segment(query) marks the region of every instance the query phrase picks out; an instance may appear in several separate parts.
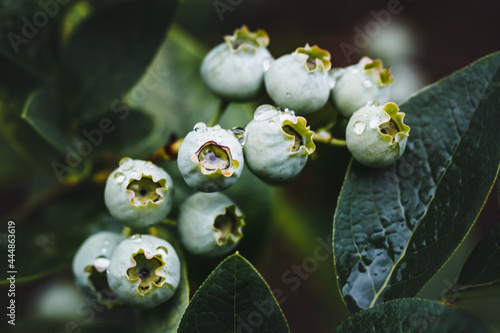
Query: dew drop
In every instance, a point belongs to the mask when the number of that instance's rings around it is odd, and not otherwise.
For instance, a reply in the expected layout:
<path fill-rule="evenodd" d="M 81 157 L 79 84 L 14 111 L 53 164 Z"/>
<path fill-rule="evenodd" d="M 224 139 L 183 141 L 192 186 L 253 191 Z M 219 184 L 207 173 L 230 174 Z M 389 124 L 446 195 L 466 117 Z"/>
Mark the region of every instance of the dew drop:
<path fill-rule="evenodd" d="M 213 129 L 218 130 L 222 129 L 220 128 L 222 127 L 218 124 L 216 125 L 215 126 L 214 124 Z"/>
<path fill-rule="evenodd" d="M 140 173 L 136 172 L 132 172 L 130 176 L 130 178 L 139 180 L 140 179 L 141 179 Z"/>
<path fill-rule="evenodd" d="M 372 87 L 373 84 L 372 83 L 370 80 L 367 79 L 362 82 L 363 87 L 368 88 Z"/>
<path fill-rule="evenodd" d="M 199 133 L 206 132 L 207 130 L 207 125 L 203 122 L 199 122 L 194 125 L 193 131 Z"/>
<path fill-rule="evenodd" d="M 268 125 L 269 123 L 269 126 L 273 127 L 275 125 L 275 121 L 273 120 L 269 120 Z"/>
<path fill-rule="evenodd" d="M 102 255 L 103 254 L 107 253 L 108 249 L 106 248 L 102 248 L 101 251 Z"/>
<path fill-rule="evenodd" d="M 368 100 L 366 104 L 367 106 L 371 106 L 375 105 L 374 101 L 372 100 Z"/>
<path fill-rule="evenodd" d="M 241 145 L 243 146 L 246 140 L 246 129 L 241 127 L 233 127 L 231 130 L 231 131 L 238 140 Z"/>
<path fill-rule="evenodd" d="M 223 138 L 220 136 L 219 135 L 216 139 L 217 144 L 218 143 L 222 143 L 223 142 Z"/>
<path fill-rule="evenodd" d="M 133 165 L 133 160 L 131 158 L 125 157 L 120 160 L 119 165 L 121 169 L 126 170 L 130 169 Z"/>
<path fill-rule="evenodd" d="M 350 73 L 355 74 L 359 73 L 359 69 L 358 68 L 354 68 L 350 70 Z"/>
<path fill-rule="evenodd" d="M 364 132 L 365 128 L 365 123 L 361 121 L 356 121 L 353 128 L 354 133 L 360 135 Z"/>
<path fill-rule="evenodd" d="M 374 129 L 378 127 L 380 124 L 380 118 L 376 115 L 375 115 L 370 118 L 369 123 L 370 128 Z"/>
<path fill-rule="evenodd" d="M 254 114 L 254 120 L 257 121 L 264 121 L 269 119 L 279 114 L 279 111 L 274 108 L 273 106 L 269 105 L 260 105 L 256 110 Z"/>
<path fill-rule="evenodd" d="M 104 240 L 103 244 L 106 246 L 108 246 L 110 243 L 110 241 L 108 240 Z"/>
<path fill-rule="evenodd" d="M 124 174 L 120 172 L 116 172 L 114 176 L 114 178 L 117 184 L 120 185 L 122 184 L 125 179 L 125 175 Z"/>
<path fill-rule="evenodd" d="M 132 236 L 131 237 L 132 241 L 135 243 L 140 243 L 142 242 L 142 238 L 140 234 L 136 234 Z"/>
<path fill-rule="evenodd" d="M 102 272 L 106 271 L 110 263 L 109 259 L 101 257 L 100 257 L 95 260 L 93 265 L 97 271 L 102 273 Z"/>

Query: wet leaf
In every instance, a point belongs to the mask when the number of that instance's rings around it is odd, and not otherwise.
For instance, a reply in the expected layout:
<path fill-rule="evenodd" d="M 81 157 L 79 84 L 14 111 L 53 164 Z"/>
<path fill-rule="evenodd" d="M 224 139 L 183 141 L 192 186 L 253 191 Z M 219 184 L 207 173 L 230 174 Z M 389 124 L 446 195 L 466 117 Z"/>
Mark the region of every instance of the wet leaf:
<path fill-rule="evenodd" d="M 390 301 L 376 306 L 370 309 L 362 311 L 352 316 L 334 331 L 337 333 L 349 333 L 388 332 L 386 333 L 399 332 L 409 332 L 446 333 L 491 332 L 480 320 L 463 311 L 439 304 L 431 301 L 415 299 L 400 300 Z"/>
<path fill-rule="evenodd" d="M 250 331 L 254 330 L 260 332 L 289 332 L 288 326 L 279 306 L 269 287 L 260 275 L 248 261 L 238 254 L 234 254 L 225 259 L 210 275 L 194 295 L 181 321 L 178 332 L 229 332 Z"/>
<path fill-rule="evenodd" d="M 495 53 L 428 87 L 402 104 L 400 108 L 406 115 L 405 121 L 411 128 L 406 152 L 397 163 L 387 168 L 378 170 L 367 168 L 353 161 L 347 173 L 334 218 L 334 241 L 335 261 L 339 284 L 344 300 L 351 312 L 370 307 L 383 301 L 404 297 L 413 297 L 432 278 L 458 247 L 470 230 L 493 186 L 500 165 L 500 118 L 498 112 L 500 97 L 500 53 Z"/>

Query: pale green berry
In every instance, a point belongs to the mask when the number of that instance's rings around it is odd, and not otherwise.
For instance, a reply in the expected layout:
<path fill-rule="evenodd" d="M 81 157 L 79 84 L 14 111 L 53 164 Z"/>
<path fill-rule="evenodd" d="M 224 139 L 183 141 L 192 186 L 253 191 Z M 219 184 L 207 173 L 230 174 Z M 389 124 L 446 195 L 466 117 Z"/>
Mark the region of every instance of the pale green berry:
<path fill-rule="evenodd" d="M 246 164 L 253 174 L 265 181 L 274 184 L 281 184 L 288 181 L 294 177 L 302 170 L 306 163 L 309 155 L 313 153 L 315 149 L 315 145 L 312 139 L 313 133 L 306 124 L 306 118 L 295 116 L 294 112 L 287 109 L 280 111 L 271 105 L 261 105 L 255 112 L 253 120 L 246 126 L 246 139 L 244 147 L 244 152 Z"/>
<path fill-rule="evenodd" d="M 171 177 L 161 168 L 148 161 L 138 160 L 133 160 L 129 158 L 124 158 L 119 162 L 119 167 L 110 174 L 107 180 L 105 190 L 105 202 L 108 209 L 113 217 L 129 227 L 135 228 L 146 227 L 162 221 L 171 210 L 173 199 L 173 183 Z"/>
<path fill-rule="evenodd" d="M 329 79 L 327 73 L 331 66 L 330 59 L 330 53 L 315 46 L 311 47 L 307 45 L 303 48 L 297 48 L 295 52 L 281 57 L 274 61 L 265 75 L 265 84 L 267 92 L 276 105 L 282 108 L 288 108 L 293 110 L 299 114 L 305 114 L 314 112 L 322 108 L 328 100 L 330 92 Z"/>
<path fill-rule="evenodd" d="M 236 29 L 232 36 L 225 36 L 225 43 L 220 44 L 211 50 L 205 57 L 202 63 L 200 73 L 203 81 L 212 93 L 224 100 L 240 102 L 251 101 L 256 99 L 262 94 L 264 85 L 263 80 L 265 71 L 269 66 L 273 59 L 266 47 L 269 43 L 269 38 L 265 31 L 261 30 L 251 33 L 245 25 L 240 29 Z"/>
<path fill-rule="evenodd" d="M 188 198 L 181 206 L 178 225 L 181 238 L 183 245 L 193 254 L 211 257 L 223 255 L 228 253 L 235 248 L 238 243 L 243 236 L 242 229 L 244 225 L 244 216 L 238 207 L 226 196 L 221 193 L 196 193 Z"/>
<path fill-rule="evenodd" d="M 382 106 L 369 105 L 362 108 L 355 112 L 350 119 L 346 128 L 346 138 L 347 148 L 358 162 L 368 167 L 379 168 L 385 167 L 394 163 L 397 159 L 401 157 L 405 150 L 407 141 L 409 135 L 410 127 L 403 123 L 404 113 L 400 112 L 396 104 L 392 103 L 388 103 Z"/>
<path fill-rule="evenodd" d="M 148 235 L 139 235 L 137 234 L 121 242 L 116 249 L 110 261 L 109 269 L 107 274 L 109 285 L 114 294 L 123 302 L 129 305 L 147 309 L 152 308 L 170 299 L 174 294 L 179 284 L 181 272 L 181 266 L 179 258 L 173 246 L 168 242 L 162 239 Z"/>
<path fill-rule="evenodd" d="M 197 123 L 192 131 L 187 134 L 179 149 L 177 161 L 179 169 L 187 185 L 194 189 L 204 192 L 217 192 L 228 188 L 234 184 L 240 177 L 244 166 L 244 161 L 241 141 L 232 130 L 222 129 L 218 124 L 213 127 L 208 127 L 203 123 Z"/>
<path fill-rule="evenodd" d="M 350 118 L 355 111 L 368 104 L 380 105 L 389 102 L 390 94 L 389 88 L 394 79 L 390 73 L 390 68 L 383 68 L 382 60 L 373 60 L 367 57 L 363 57 L 358 64 L 353 65 L 343 69 L 338 69 L 331 71 L 331 76 L 333 88 L 331 90 L 332 101 L 336 109 L 346 118 Z"/>
<path fill-rule="evenodd" d="M 73 259 L 72 268 L 76 281 L 77 286 L 83 290 L 87 294 L 96 298 L 98 302 L 109 307 L 120 303 L 116 295 L 110 290 L 107 279 L 107 270 L 110 263 L 110 259 L 119 243 L 125 239 L 122 235 L 112 232 L 102 231 L 87 238 L 77 251 Z"/>

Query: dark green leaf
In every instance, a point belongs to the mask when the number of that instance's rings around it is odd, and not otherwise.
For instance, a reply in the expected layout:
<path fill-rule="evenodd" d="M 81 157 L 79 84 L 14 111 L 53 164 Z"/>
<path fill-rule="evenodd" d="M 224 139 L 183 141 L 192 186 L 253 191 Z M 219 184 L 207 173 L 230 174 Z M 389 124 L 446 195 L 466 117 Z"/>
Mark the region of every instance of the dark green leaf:
<path fill-rule="evenodd" d="M 340 288 L 348 308 L 353 312 L 372 306 L 385 300 L 415 296 L 442 266 L 465 238 L 477 218 L 494 183 L 500 163 L 500 117 L 498 112 L 500 96 L 500 52 L 487 57 L 425 89 L 401 105 L 401 111 L 406 113 L 405 122 L 412 128 L 405 154 L 398 162 L 388 168 L 377 170 L 352 162 L 342 189 L 334 219 L 334 240 L 335 262 Z"/>
<path fill-rule="evenodd" d="M 62 158 L 62 154 L 45 141 L 40 136 L 21 116 L 25 99 L 29 95 L 20 92 L 16 95 L 9 91 L 0 88 L 0 129 L 11 147 L 21 158 L 31 166 L 43 170 L 49 175 L 54 175 L 51 163 Z"/>
<path fill-rule="evenodd" d="M 473 296 L 491 296 L 493 290 L 500 290 L 500 224 L 498 224 L 483 238 L 469 256 L 462 269 L 455 287 L 451 291 L 450 298 L 459 298 Z"/>
<path fill-rule="evenodd" d="M 69 145 L 70 141 L 63 133 L 61 119 L 61 109 L 58 98 L 52 90 L 40 89 L 32 93 L 28 98 L 24 107 L 21 117 L 27 121 L 44 139 L 56 149 L 63 153 L 65 152 L 65 147 Z"/>
<path fill-rule="evenodd" d="M 437 333 L 466 333 L 473 332 L 477 333 L 486 332 L 490 332 L 483 323 L 473 316 L 461 310 L 456 309 L 430 301 L 414 299 L 399 300 L 391 301 L 376 306 L 370 309 L 362 311 L 352 316 L 334 331 L 337 333 L 351 333 L 385 332 L 389 333 L 398 332 L 412 333 L 416 332 Z"/>
<path fill-rule="evenodd" d="M 144 149 L 151 137 L 155 136 L 155 129 L 161 122 L 152 115 L 130 107 L 122 103 L 119 108 L 84 123 L 79 127 L 77 136 L 79 140 L 88 142 L 92 147 L 92 154 L 90 157 L 105 153 L 115 153 L 132 157 L 144 158 L 147 154 Z"/>
<path fill-rule="evenodd" d="M 58 44 L 58 37 L 59 21 L 63 15 L 61 14 L 70 4 L 61 5 L 56 1 L 51 5 L 45 5 L 45 2 L 28 0 L 4 0 L 0 6 L 0 56 L 6 57 L 13 63 L 17 64 L 34 77 L 44 81 L 50 78 L 52 70 L 54 69 L 57 56 Z"/>
<path fill-rule="evenodd" d="M 63 63 L 61 88 L 67 98 L 70 109 L 76 111 L 79 117 L 87 120 L 100 115 L 108 110 L 116 99 L 120 99 L 139 79 L 148 69 L 148 65 L 152 60 L 163 40 L 174 15 L 178 2 L 174 0 L 130 0 L 128 1 L 111 1 L 78 24 L 68 41 L 63 50 Z"/>
<path fill-rule="evenodd" d="M 237 332 L 248 331 L 269 332 L 289 332 L 288 326 L 279 306 L 266 283 L 260 275 L 248 261 L 238 254 L 234 254 L 225 259 L 209 276 L 195 294 L 181 321 L 178 332 Z"/>

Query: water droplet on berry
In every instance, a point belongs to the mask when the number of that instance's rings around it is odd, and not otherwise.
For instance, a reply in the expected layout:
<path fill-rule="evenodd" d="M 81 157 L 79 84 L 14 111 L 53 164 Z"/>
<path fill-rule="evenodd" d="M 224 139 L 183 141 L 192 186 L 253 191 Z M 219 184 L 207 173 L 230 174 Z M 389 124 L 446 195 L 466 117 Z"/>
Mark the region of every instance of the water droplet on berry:
<path fill-rule="evenodd" d="M 231 131 L 238 140 L 241 145 L 243 146 L 246 140 L 246 129 L 241 127 L 233 127 L 231 130 Z"/>
<path fill-rule="evenodd" d="M 279 114 L 279 113 L 280 112 L 270 105 L 260 105 L 256 110 L 254 114 L 254 120 L 257 121 L 264 121 L 269 119 Z"/>
<path fill-rule="evenodd" d="M 132 236 L 131 237 L 132 241 L 135 243 L 140 243 L 142 242 L 142 238 L 140 234 L 136 234 Z"/>
<path fill-rule="evenodd" d="M 371 117 L 369 123 L 370 128 L 374 129 L 378 127 L 380 124 L 380 120 L 379 116 L 375 115 Z"/>
<path fill-rule="evenodd" d="M 146 167 L 150 169 L 154 168 L 155 166 L 151 161 L 147 161 L 146 163 Z"/>
<path fill-rule="evenodd" d="M 219 143 L 223 142 L 223 138 L 220 136 L 219 135 L 216 139 L 216 142 Z"/>
<path fill-rule="evenodd" d="M 353 74 L 355 74 L 359 73 L 359 69 L 358 68 L 354 68 L 349 71 Z"/>
<path fill-rule="evenodd" d="M 103 254 L 107 253 L 108 249 L 106 248 L 102 248 L 101 251 L 102 255 Z"/>
<path fill-rule="evenodd" d="M 373 85 L 371 81 L 367 79 L 368 80 L 364 80 L 362 83 L 363 87 L 368 88 L 372 87 L 372 85 Z"/>
<path fill-rule="evenodd" d="M 121 169 L 126 170 L 130 169 L 133 165 L 133 160 L 131 158 L 125 157 L 120 160 L 119 165 Z"/>
<path fill-rule="evenodd" d="M 275 121 L 273 120 L 271 120 L 268 122 L 269 126 L 273 127 L 275 125 Z"/>
<path fill-rule="evenodd" d="M 110 243 L 110 241 L 108 240 L 104 240 L 103 244 L 106 246 L 108 246 Z"/>
<path fill-rule="evenodd" d="M 198 133 L 205 132 L 206 132 L 207 128 L 207 126 L 206 124 L 202 122 L 199 122 L 194 125 L 193 131 Z"/>
<path fill-rule="evenodd" d="M 114 178 L 117 184 L 120 185 L 122 184 L 125 179 L 125 175 L 124 174 L 120 172 L 116 172 L 114 176 Z"/>
<path fill-rule="evenodd" d="M 214 124 L 213 129 L 217 130 L 221 129 L 221 127 L 218 123 L 217 125 L 215 125 Z"/>
<path fill-rule="evenodd" d="M 97 271 L 102 273 L 102 272 L 106 271 L 110 263 L 109 259 L 102 257 L 100 257 L 95 260 L 93 265 Z"/>
<path fill-rule="evenodd" d="M 372 100 L 368 100 L 366 104 L 367 106 L 371 106 L 375 105 L 374 101 Z"/>
<path fill-rule="evenodd" d="M 354 123 L 353 132 L 359 135 L 360 135 L 364 132 L 365 128 L 365 123 L 361 121 L 358 121 Z"/>

